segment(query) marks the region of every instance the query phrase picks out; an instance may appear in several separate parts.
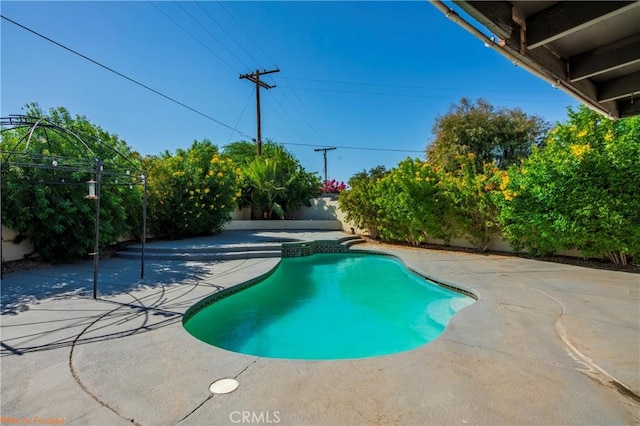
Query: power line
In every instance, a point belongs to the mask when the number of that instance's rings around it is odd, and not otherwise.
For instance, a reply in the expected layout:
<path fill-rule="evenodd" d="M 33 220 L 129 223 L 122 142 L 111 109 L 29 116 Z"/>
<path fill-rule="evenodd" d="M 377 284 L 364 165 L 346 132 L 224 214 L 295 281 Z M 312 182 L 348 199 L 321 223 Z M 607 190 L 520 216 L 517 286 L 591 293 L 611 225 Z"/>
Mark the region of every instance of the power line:
<path fill-rule="evenodd" d="M 128 76 L 118 71 L 68 47 L 21 24 L 5 16 L 0 14 L 1 18 L 29 32 L 78 56 L 143 88 L 209 120 L 214 122 L 244 137 L 251 139 L 251 136 L 217 119 L 183 103 Z M 423 150 L 407 150 L 401 149 L 379 148 L 348 146 L 336 146 L 336 148 L 345 149 L 369 151 L 395 152 L 418 153 L 423 153 Z M 317 144 L 297 143 L 282 143 L 282 145 L 298 146 L 317 147 Z"/>
<path fill-rule="evenodd" d="M 204 48 L 226 65 L 230 68 L 237 73 L 239 73 L 239 71 L 223 58 L 212 50 L 207 46 L 180 24 L 169 15 L 157 6 L 150 0 L 148 0 L 149 5 L 150 4 L 167 18 Z"/>
<path fill-rule="evenodd" d="M 260 46 L 233 16 L 223 5 L 219 0 L 217 3 L 223 10 L 236 24 L 241 30 L 253 43 L 272 64 L 274 68 L 277 68 L 275 62 Z"/>
<path fill-rule="evenodd" d="M 294 89 L 294 94 L 297 98 L 300 104 L 309 116 L 315 125 L 316 129 L 297 108 L 285 93 L 282 93 L 293 108 L 304 120 L 311 129 L 322 139 L 328 140 L 324 132 L 308 109 L 305 104 Z M 273 65 L 274 68 L 277 68 L 274 61 L 261 47 L 255 40 L 243 27 L 223 5 L 221 2 L 217 2 L 218 4 L 248 38 L 262 53 Z M 287 78 L 284 73 L 281 73 L 282 78 L 288 83 Z"/>
<path fill-rule="evenodd" d="M 301 126 L 298 123 L 285 109 L 279 102 L 277 99 L 277 96 L 274 95 L 272 98 L 280 107 L 283 111 L 285 111 L 291 120 L 291 122 L 298 126 L 299 129 L 304 133 Z M 293 109 L 296 112 L 304 119 L 304 118 L 298 109 L 293 103 L 288 96 L 285 91 L 279 91 L 278 93 L 283 95 L 283 96 L 289 104 Z M 303 139 L 307 140 L 308 138 L 305 133 L 303 136 Z"/>
<path fill-rule="evenodd" d="M 326 136 L 326 135 L 322 129 L 318 124 L 314 117 L 309 111 L 305 104 L 300 97 L 297 92 L 298 91 L 293 90 L 293 92 L 296 97 L 300 103 L 315 125 L 318 131 L 314 130 L 319 136 L 327 141 L 330 139 Z M 286 77 L 284 77 L 285 79 L 286 81 Z M 312 127 L 313 129 L 313 126 L 309 126 Z"/>
<path fill-rule="evenodd" d="M 306 123 L 306 125 L 318 135 L 320 139 L 329 140 L 325 135 L 321 134 L 314 128 L 309 120 L 305 116 L 298 108 L 287 94 L 285 90 L 280 92 L 295 112 L 297 112 L 302 120 Z M 294 124 L 298 125 L 299 129 L 302 130 L 302 127 L 299 126 L 297 122 L 277 100 L 277 96 L 273 96 L 272 98 L 289 117 Z M 310 115 L 308 110 L 300 98 L 294 90 L 293 92 L 298 99 L 299 104 L 308 112 L 306 113 Z M 306 135 L 302 135 L 304 140 L 308 139 Z M 317 123 L 316 124 L 317 128 L 321 130 Z M 286 79 L 287 78 L 283 76 Z"/>
<path fill-rule="evenodd" d="M 466 88 L 460 87 L 454 88 L 427 86 L 401 85 L 392 84 L 370 83 L 350 81 L 344 81 L 321 79 L 298 78 L 288 77 L 289 80 L 315 82 L 319 83 L 340 84 L 342 85 L 361 86 L 384 87 L 393 88 L 418 89 L 437 90 L 445 90 L 449 91 L 454 90 L 469 90 L 493 92 L 505 92 L 512 93 L 513 89 L 504 89 Z M 544 90 L 518 90 L 518 92 L 539 93 L 548 93 Z"/>
<path fill-rule="evenodd" d="M 179 7 L 210 36 L 216 41 L 229 53 L 237 60 L 246 68 L 250 68 L 250 66 L 245 63 L 242 59 L 235 55 L 235 53 L 224 45 L 221 41 L 202 24 L 185 8 L 181 4 L 180 2 L 174 1 L 175 4 Z"/>
<path fill-rule="evenodd" d="M 297 109 L 293 103 L 284 92 L 283 95 L 294 109 L 313 131 L 322 139 L 328 140 L 328 138 L 296 91 L 293 92 L 302 107 L 310 118 L 311 122 Z M 225 46 L 181 5 L 174 1 L 187 15 L 199 25 L 213 38 L 225 48 L 229 53 L 246 67 L 248 67 L 246 64 Z M 225 9 L 223 5 L 219 3 L 220 7 L 226 12 L 236 24 L 269 60 L 274 63 L 272 58 L 268 55 L 233 16 Z M 259 62 L 241 45 L 200 5 L 196 3 L 199 8 L 220 28 L 248 55 L 256 62 Z M 165 14 L 169 18 L 200 44 L 202 43 L 168 16 Z M 288 113 L 276 99 L 274 100 L 286 114 L 290 116 Z M 256 91 L 257 102 L 259 103 L 259 87 Z M 260 134 L 258 134 L 258 146 L 261 144 L 260 138 Z M 260 125 L 258 124 L 258 133 L 260 132 Z M 155 4 L 154 6 L 164 14 Z M 287 79 L 283 74 L 283 78 L 287 81 Z M 258 110 L 258 122 L 260 114 Z M 297 122 L 292 119 L 293 124 Z M 304 135 L 303 139 L 307 139 Z"/>
<path fill-rule="evenodd" d="M 260 80 L 260 76 L 268 74 L 277 73 L 281 71 L 277 68 L 272 70 L 267 71 L 267 70 L 262 71 L 256 70 L 255 73 L 248 74 L 244 74 L 240 75 L 239 79 L 247 79 L 255 84 L 256 102 L 257 135 L 256 141 L 257 143 L 257 155 L 259 158 L 262 154 L 261 127 L 261 119 L 260 96 L 260 88 L 269 89 L 275 88 L 275 85 L 270 85 Z"/>
<path fill-rule="evenodd" d="M 363 147 L 351 146 L 335 146 L 335 148 L 344 149 L 358 150 L 367 151 L 372 151 L 395 152 L 418 153 L 424 153 L 424 150 L 408 150 L 402 149 L 380 148 Z M 300 146 L 317 147 L 317 145 L 301 143 L 295 143 L 277 142 L 283 145 Z"/>
<path fill-rule="evenodd" d="M 355 150 L 368 151 L 395 152 L 418 153 L 424 153 L 424 150 L 411 150 L 403 149 L 381 148 L 360 147 L 356 146 L 336 146 L 335 148 Z M 294 146 L 317 147 L 319 144 L 285 142 L 277 141 L 277 143 L 287 146 Z M 303 139 L 308 140 L 301 128 L 297 129 L 292 126 L 290 128 L 300 135 Z M 284 119 L 274 107 L 267 103 L 266 105 L 286 124 Z M 283 109 L 283 111 L 287 111 Z"/>
<path fill-rule="evenodd" d="M 5 16 L 0 14 L 1 18 L 29 32 L 62 48 L 119 76 L 174 103 L 179 105 L 195 113 L 237 133 L 243 136 L 251 138 L 250 136 L 243 132 L 216 119 L 175 99 L 156 90 L 140 82 L 117 71 L 72 49 L 41 34 Z"/>
<path fill-rule="evenodd" d="M 279 85 L 280 88 L 295 90 L 297 89 L 302 90 L 336 93 L 344 93 L 364 95 L 387 96 L 399 97 L 416 98 L 439 99 L 459 99 L 459 96 L 447 96 L 431 95 L 413 94 L 397 93 L 375 92 L 353 90 L 331 89 L 322 88 L 306 87 Z M 532 99 L 528 98 L 527 102 L 561 102 L 565 103 L 565 101 L 559 100 L 556 101 L 547 99 Z M 495 101 L 521 101 L 521 99 L 493 98 L 491 99 Z"/>
<path fill-rule="evenodd" d="M 308 141 L 309 139 L 300 126 L 294 128 L 294 125 L 297 125 L 296 121 L 292 118 L 290 114 L 278 103 L 275 97 L 272 98 L 284 113 L 288 115 L 291 124 L 288 123 L 278 111 L 278 110 L 268 103 L 265 105 L 272 110 L 278 117 L 282 122 L 284 124 L 291 128 L 295 132 L 300 136 L 302 140 Z"/>
<path fill-rule="evenodd" d="M 213 22 L 241 49 L 252 61 L 260 66 L 260 68 L 266 68 L 262 64 L 235 39 L 216 19 L 207 12 L 207 10 L 202 7 L 199 2 L 195 2 L 196 6 Z"/>
<path fill-rule="evenodd" d="M 335 150 L 338 148 L 334 147 L 325 147 L 323 148 L 317 148 L 313 151 L 318 152 L 322 151 L 323 152 L 324 166 L 324 182 L 327 182 L 327 151 L 331 150 Z"/>
<path fill-rule="evenodd" d="M 250 74 L 241 75 L 240 78 L 248 78 L 256 84 L 255 88 L 257 108 L 257 135 L 256 139 L 258 155 L 261 155 L 261 138 L 260 95 L 260 88 L 270 89 L 276 86 L 271 86 L 260 80 L 260 74 L 266 74 L 279 71 L 273 71 L 261 73 L 257 70 L 255 74 Z M 178 1 L 173 1 L 176 5 L 218 43 L 239 62 L 245 67 L 250 68 L 247 64 L 225 45 L 184 7 Z M 196 3 L 198 7 L 242 49 L 250 56 L 251 56 L 221 25 L 198 4 Z M 201 42 L 188 31 L 181 26 L 174 20 L 156 6 L 154 6 L 195 40 L 216 56 L 222 60 L 219 56 L 212 51 Z M 236 126 L 244 114 L 248 103 L 246 103 L 237 122 Z M 223 60 L 233 70 L 240 74 L 236 69 L 230 66 L 227 62 Z M 228 139 L 230 140 L 233 134 L 233 132 Z"/>
<path fill-rule="evenodd" d="M 244 114 L 253 94 L 253 92 L 251 92 L 248 97 L 247 99 L 240 115 L 234 126 L 235 127 L 237 127 Z M 232 131 L 229 136 L 228 141 L 227 139 L 227 144 L 229 144 L 233 136 L 234 132 Z"/>

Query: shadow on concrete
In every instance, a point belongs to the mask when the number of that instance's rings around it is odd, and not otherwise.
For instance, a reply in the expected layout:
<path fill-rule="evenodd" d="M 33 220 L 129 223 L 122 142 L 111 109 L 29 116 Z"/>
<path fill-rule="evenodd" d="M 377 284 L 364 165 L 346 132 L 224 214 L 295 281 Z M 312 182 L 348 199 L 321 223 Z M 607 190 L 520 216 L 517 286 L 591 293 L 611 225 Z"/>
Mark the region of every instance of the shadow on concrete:
<path fill-rule="evenodd" d="M 129 292 L 131 303 L 102 298 L 98 298 L 94 309 L 42 309 L 35 306 L 33 310 L 44 311 L 56 311 L 49 314 L 55 318 L 46 321 L 26 322 L 13 325 L 3 324 L 3 330 L 13 327 L 36 330 L 28 334 L 20 334 L 13 338 L 5 338 L 0 344 L 0 356 L 20 356 L 28 353 L 44 351 L 128 337 L 148 332 L 178 323 L 182 320 L 182 312 L 173 309 L 190 306 L 202 297 L 189 295 L 198 287 L 204 285 L 211 287 L 214 292 L 219 291 L 222 287 L 200 282 L 167 287 L 163 284 L 158 284 L 156 291 L 145 296 L 137 297 Z"/>
<path fill-rule="evenodd" d="M 73 297 L 91 297 L 93 289 L 93 265 L 89 262 L 80 264 L 58 266 L 29 271 L 16 272 L 4 275 L 1 284 L 1 315 L 13 315 L 29 310 L 31 306 L 44 299 L 61 299 Z M 100 262 L 98 281 L 98 296 L 106 296 L 130 292 L 135 290 L 198 280 L 206 274 L 201 264 L 194 263 L 158 261 L 147 261 L 145 267 L 145 279 L 140 279 L 140 261 L 124 259 L 108 259 Z"/>
<path fill-rule="evenodd" d="M 234 230 L 230 231 L 224 231 L 223 233 L 211 236 L 198 237 L 179 240 L 166 240 L 147 243 L 148 250 L 159 249 L 165 249 L 169 248 L 177 251 L 195 249 L 209 248 L 213 249 L 219 247 L 277 243 L 302 241 L 305 231 L 288 232 L 284 236 L 282 232 L 263 230 L 246 231 L 242 230 Z M 128 248 L 140 249 L 141 245 L 137 244 Z"/>

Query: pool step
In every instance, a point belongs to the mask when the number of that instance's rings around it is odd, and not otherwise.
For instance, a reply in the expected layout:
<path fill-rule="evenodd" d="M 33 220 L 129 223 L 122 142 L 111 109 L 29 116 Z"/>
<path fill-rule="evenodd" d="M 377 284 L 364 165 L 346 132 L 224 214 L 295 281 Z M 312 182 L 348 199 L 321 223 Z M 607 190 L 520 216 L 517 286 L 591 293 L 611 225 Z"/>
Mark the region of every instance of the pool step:
<path fill-rule="evenodd" d="M 230 244 L 204 245 L 185 247 L 154 247 L 153 243 L 145 246 L 145 259 L 150 260 L 202 261 L 215 261 L 260 258 L 276 258 L 281 257 L 281 243 Z M 132 245 L 116 253 L 116 257 L 128 259 L 140 259 L 142 247 L 139 245 Z M 366 241 L 357 236 L 347 236 L 337 240 L 341 244 L 348 248 L 355 244 L 363 243 Z"/>
<path fill-rule="evenodd" d="M 145 254 L 158 253 L 172 254 L 189 253 L 231 253 L 238 252 L 261 251 L 281 251 L 281 243 L 272 243 L 268 244 L 262 243 L 257 243 L 252 245 L 246 244 L 212 245 L 196 247 L 154 247 L 153 244 L 148 244 L 145 248 Z M 121 253 L 125 253 L 134 252 L 139 254 L 141 247 L 140 245 L 133 245 L 125 248 Z"/>
<path fill-rule="evenodd" d="M 256 258 L 275 258 L 280 257 L 281 253 L 280 245 L 274 248 L 266 248 L 262 246 L 222 247 L 212 247 L 208 249 L 203 248 L 193 249 L 169 249 L 165 248 L 159 249 L 149 248 L 145 248 L 145 259 L 152 260 L 202 261 L 232 260 Z M 127 249 L 116 254 L 118 258 L 139 259 L 141 255 L 141 247 Z"/>
<path fill-rule="evenodd" d="M 339 240 L 345 247 L 349 248 L 354 245 L 359 244 L 366 243 L 366 240 L 365 240 L 360 237 L 356 236 L 354 237 L 347 237 L 347 239 L 343 239 Z"/>

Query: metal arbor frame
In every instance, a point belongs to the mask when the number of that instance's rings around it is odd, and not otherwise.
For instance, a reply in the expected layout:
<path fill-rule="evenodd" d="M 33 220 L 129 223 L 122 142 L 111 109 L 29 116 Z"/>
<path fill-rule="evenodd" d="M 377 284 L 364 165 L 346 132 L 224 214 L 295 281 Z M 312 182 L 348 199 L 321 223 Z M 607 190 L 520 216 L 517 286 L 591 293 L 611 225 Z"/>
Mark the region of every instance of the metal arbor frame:
<path fill-rule="evenodd" d="M 20 128 L 27 128 L 26 132 L 9 151 L 0 150 L 0 184 L 2 180 L 2 172 L 8 167 L 18 167 L 24 169 L 47 169 L 59 172 L 72 172 L 94 176 L 96 181 L 91 180 L 95 190 L 94 195 L 88 195 L 86 198 L 95 200 L 95 229 L 94 252 L 88 254 L 93 255 L 93 289 L 92 298 L 97 299 L 99 259 L 100 203 L 102 176 L 115 178 L 115 184 L 128 185 L 143 185 L 141 272 L 141 278 L 144 278 L 146 231 L 147 179 L 145 173 L 141 170 L 125 156 L 114 148 L 97 139 L 95 143 L 108 149 L 114 154 L 113 161 L 109 163 L 109 169 L 105 170 L 103 160 L 96 155 L 82 138 L 72 131 L 57 124 L 47 117 L 37 117 L 25 115 L 11 115 L 0 119 L 0 133 Z M 73 158 L 54 155 L 47 132 L 55 132 L 69 142 L 82 153 L 82 157 Z M 48 145 L 46 154 L 30 152 L 34 140 Z M 74 182 L 66 183 L 64 178 L 60 181 L 44 181 L 32 183 L 47 185 L 59 184 L 78 185 Z M 0 200 L 0 261 L 2 258 L 2 232 L 1 199 Z M 19 152 L 18 147 L 26 141 L 24 151 Z M 117 164 L 117 159 L 121 160 L 126 164 Z M 119 179 L 124 181 L 119 184 Z"/>

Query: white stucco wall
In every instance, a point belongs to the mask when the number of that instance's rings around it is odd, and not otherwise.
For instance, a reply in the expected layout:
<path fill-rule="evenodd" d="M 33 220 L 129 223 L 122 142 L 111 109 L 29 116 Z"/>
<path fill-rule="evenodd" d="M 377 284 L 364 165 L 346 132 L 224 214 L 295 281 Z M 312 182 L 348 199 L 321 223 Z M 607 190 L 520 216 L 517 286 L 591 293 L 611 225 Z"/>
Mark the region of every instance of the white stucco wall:
<path fill-rule="evenodd" d="M 225 226 L 225 230 L 253 230 L 257 229 L 274 230 L 290 230 L 303 229 L 326 230 L 341 230 L 347 232 L 351 232 L 352 225 L 347 221 L 344 213 L 339 209 L 337 199 L 337 194 L 325 194 L 322 196 L 310 200 L 310 206 L 304 206 L 297 211 L 288 215 L 286 220 L 251 220 L 251 214 L 250 209 L 244 209 L 240 210 L 236 209 L 231 216 L 232 221 Z M 361 234 L 365 232 L 354 227 L 354 232 Z"/>
<path fill-rule="evenodd" d="M 329 194 L 311 200 L 311 207 L 304 207 L 289 216 L 288 220 L 251 220 L 251 213 L 249 208 L 235 210 L 231 215 L 232 221 L 226 224 L 225 230 L 254 230 L 258 229 L 269 230 L 341 230 L 348 233 L 353 229 L 356 234 L 366 235 L 368 231 L 359 229 L 347 221 L 345 215 L 339 208 L 335 195 Z M 34 252 L 34 246 L 27 240 L 23 240 L 19 245 L 12 242 L 17 233 L 5 227 L 2 227 L 2 260 L 7 261 L 23 259 L 25 255 Z M 491 244 L 488 249 L 492 251 L 507 252 L 515 252 L 506 241 L 499 239 Z M 449 245 L 457 247 L 464 247 L 473 248 L 472 244 L 463 239 L 453 239 Z M 580 253 L 576 249 L 557 254 L 567 256 L 580 257 Z M 444 240 L 428 239 L 427 243 L 444 245 Z"/>
<path fill-rule="evenodd" d="M 342 230 L 342 225 L 340 221 L 336 220 L 233 220 L 226 224 L 224 229 L 228 231 L 239 230 L 328 230 L 337 231 Z"/>
<path fill-rule="evenodd" d="M 20 244 L 14 244 L 13 239 L 17 236 L 16 232 L 6 227 L 2 226 L 2 261 L 9 261 L 23 259 L 26 254 L 33 253 L 34 247 L 28 239 L 21 241 Z"/>
<path fill-rule="evenodd" d="M 327 196 L 323 196 L 310 200 L 311 205 L 310 207 L 304 206 L 297 211 L 289 215 L 287 219 L 298 220 L 337 220 L 338 216 L 338 209 L 337 202 L 333 196 Z"/>
<path fill-rule="evenodd" d="M 247 207 L 241 209 L 237 207 L 236 207 L 234 211 L 231 214 L 231 219 L 234 220 L 250 220 L 251 218 L 251 208 Z"/>

